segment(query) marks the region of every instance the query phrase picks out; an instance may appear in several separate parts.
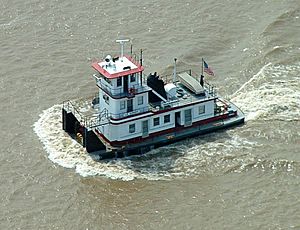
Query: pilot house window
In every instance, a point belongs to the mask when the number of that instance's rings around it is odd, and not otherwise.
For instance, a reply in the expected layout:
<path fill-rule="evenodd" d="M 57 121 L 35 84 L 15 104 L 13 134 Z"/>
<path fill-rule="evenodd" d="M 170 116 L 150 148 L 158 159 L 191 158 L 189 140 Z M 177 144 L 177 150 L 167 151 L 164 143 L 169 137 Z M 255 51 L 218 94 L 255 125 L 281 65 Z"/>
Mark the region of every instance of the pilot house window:
<path fill-rule="evenodd" d="M 136 80 L 136 78 L 134 74 L 133 74 L 131 75 L 130 76 L 130 82 L 135 82 Z"/>
<path fill-rule="evenodd" d="M 117 87 L 122 86 L 122 78 L 117 78 Z"/>

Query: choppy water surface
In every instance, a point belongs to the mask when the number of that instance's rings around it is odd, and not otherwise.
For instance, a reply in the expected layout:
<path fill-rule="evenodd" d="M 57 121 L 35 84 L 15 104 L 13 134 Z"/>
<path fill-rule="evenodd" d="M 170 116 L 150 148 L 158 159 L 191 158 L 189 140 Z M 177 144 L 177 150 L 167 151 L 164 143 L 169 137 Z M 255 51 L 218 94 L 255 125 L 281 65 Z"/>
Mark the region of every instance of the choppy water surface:
<path fill-rule="evenodd" d="M 214 1 L 163 2 L 155 1 L 144 3 L 135 1 L 115 2 L 74 2 L 42 1 L 16 2 L 2 1 L 0 17 L 0 88 L 2 128 L 1 133 L 1 180 L 0 191 L 1 229 L 262 229 L 300 229 L 299 191 L 300 155 L 300 32 L 300 3 L 296 1 L 243 1 L 218 3 Z M 97 161 L 97 156 L 90 155 L 65 133 L 61 129 L 61 105 L 63 100 L 88 96 L 97 89 L 92 78 L 90 64 L 93 59 L 100 58 L 111 52 L 116 53 L 119 47 L 113 41 L 122 36 L 132 38 L 135 49 L 144 48 L 146 72 L 157 71 L 163 73 L 168 71 L 174 57 L 178 58 L 180 67 L 186 67 L 200 72 L 202 56 L 211 65 L 217 76 L 208 80 L 217 86 L 220 93 L 238 105 L 246 113 L 246 124 L 235 128 L 190 139 L 154 150 L 144 155 L 104 162 Z"/>

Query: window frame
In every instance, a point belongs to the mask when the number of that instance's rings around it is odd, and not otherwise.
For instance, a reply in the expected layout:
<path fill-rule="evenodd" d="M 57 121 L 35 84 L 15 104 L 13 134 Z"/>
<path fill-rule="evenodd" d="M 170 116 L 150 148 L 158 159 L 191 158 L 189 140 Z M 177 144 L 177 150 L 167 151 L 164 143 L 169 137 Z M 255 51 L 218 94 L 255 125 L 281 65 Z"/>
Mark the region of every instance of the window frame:
<path fill-rule="evenodd" d="M 127 101 L 123 100 L 121 101 L 120 102 L 120 110 L 124 110 L 126 107 L 126 102 Z"/>
<path fill-rule="evenodd" d="M 138 96 L 138 105 L 143 105 L 144 103 L 144 97 L 142 96 Z M 141 102 L 140 100 L 141 98 Z"/>
<path fill-rule="evenodd" d="M 153 126 L 159 126 L 160 124 L 160 117 L 155 117 L 157 118 L 153 118 Z"/>
<path fill-rule="evenodd" d="M 164 115 L 164 123 L 170 123 L 170 114 L 166 114 L 168 115 Z M 166 121 L 166 118 L 168 118 L 168 121 Z"/>
<path fill-rule="evenodd" d="M 130 82 L 136 82 L 136 78 L 135 74 L 131 74 L 130 77 Z"/>
<path fill-rule="evenodd" d="M 192 115 L 193 117 L 192 113 L 192 109 L 188 109 L 184 110 L 184 124 L 187 125 L 191 125 L 192 123 L 192 118 L 193 120 Z"/>
<path fill-rule="evenodd" d="M 121 78 L 117 78 L 117 87 L 122 87 L 122 78 L 120 77 Z"/>
<path fill-rule="evenodd" d="M 202 115 L 205 114 L 205 105 L 200 105 L 198 108 L 198 115 Z"/>
<path fill-rule="evenodd" d="M 131 124 L 129 124 L 128 129 L 129 133 L 132 133 L 130 134 L 135 133 L 135 123 Z"/>

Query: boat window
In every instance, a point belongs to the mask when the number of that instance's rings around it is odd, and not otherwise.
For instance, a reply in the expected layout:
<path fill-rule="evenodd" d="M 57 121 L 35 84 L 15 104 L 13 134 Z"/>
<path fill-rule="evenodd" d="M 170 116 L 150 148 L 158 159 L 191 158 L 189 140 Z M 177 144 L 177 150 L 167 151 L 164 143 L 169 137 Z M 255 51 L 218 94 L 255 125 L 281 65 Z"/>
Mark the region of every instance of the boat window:
<path fill-rule="evenodd" d="M 202 105 L 198 107 L 198 111 L 199 115 L 202 114 L 206 113 L 205 112 L 205 105 Z"/>
<path fill-rule="evenodd" d="M 117 87 L 122 86 L 122 78 L 117 78 Z"/>
<path fill-rule="evenodd" d="M 170 114 L 166 115 L 164 117 L 164 123 L 169 123 L 170 121 Z"/>
<path fill-rule="evenodd" d="M 129 133 L 134 133 L 135 131 L 135 124 L 130 124 L 129 127 Z"/>
<path fill-rule="evenodd" d="M 125 101 L 120 101 L 120 108 L 121 110 L 125 109 Z"/>
<path fill-rule="evenodd" d="M 109 97 L 107 95 L 103 95 L 103 98 L 105 102 L 109 105 Z"/>
<path fill-rule="evenodd" d="M 154 126 L 158 126 L 160 122 L 159 117 L 153 119 L 153 124 Z"/>
<path fill-rule="evenodd" d="M 131 75 L 130 76 L 130 82 L 135 82 L 136 80 L 135 75 L 133 74 Z"/>
<path fill-rule="evenodd" d="M 192 116 L 191 109 L 186 110 L 184 111 L 185 117 L 185 125 L 191 125 L 192 121 Z"/>
<path fill-rule="evenodd" d="M 138 96 L 138 105 L 142 105 L 143 103 L 143 96 Z"/>

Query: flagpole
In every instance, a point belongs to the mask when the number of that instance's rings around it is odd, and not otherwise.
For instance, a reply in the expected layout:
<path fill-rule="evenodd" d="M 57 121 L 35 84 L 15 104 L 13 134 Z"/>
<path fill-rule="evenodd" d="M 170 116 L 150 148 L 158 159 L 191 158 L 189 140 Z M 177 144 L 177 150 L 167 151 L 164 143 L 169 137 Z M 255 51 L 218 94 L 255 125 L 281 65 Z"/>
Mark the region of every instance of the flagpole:
<path fill-rule="evenodd" d="M 204 59 L 202 57 L 202 76 L 203 74 L 203 67 Z"/>

